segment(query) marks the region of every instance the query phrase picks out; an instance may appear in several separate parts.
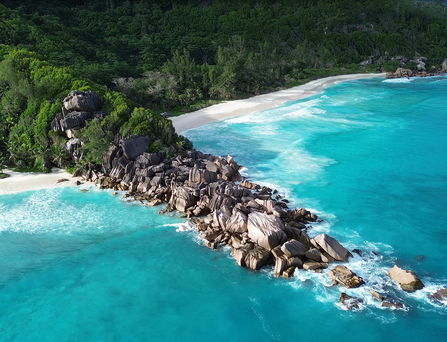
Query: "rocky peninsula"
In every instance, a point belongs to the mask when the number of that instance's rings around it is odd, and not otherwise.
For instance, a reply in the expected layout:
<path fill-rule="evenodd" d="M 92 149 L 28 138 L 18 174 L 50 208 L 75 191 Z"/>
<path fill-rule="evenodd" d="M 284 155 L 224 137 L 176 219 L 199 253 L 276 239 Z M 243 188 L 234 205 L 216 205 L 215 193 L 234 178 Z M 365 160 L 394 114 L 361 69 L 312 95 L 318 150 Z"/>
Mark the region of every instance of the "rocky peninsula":
<path fill-rule="evenodd" d="M 356 249 L 351 252 L 335 239 L 325 233 L 312 237 L 309 233 L 313 223 L 320 221 L 317 216 L 304 208 L 290 209 L 287 201 L 276 190 L 261 186 L 243 178 L 239 172 L 241 167 L 231 156 L 216 156 L 174 145 L 150 152 L 149 146 L 154 142 L 150 137 L 135 135 L 123 138 L 118 132 L 104 157 L 101 168 L 90 166 L 76 171 L 74 176 L 83 177 L 77 181 L 78 186 L 82 180 L 95 183 L 99 188 L 125 192 L 123 197 L 150 206 L 166 205 L 159 213 L 176 211 L 189 220 L 189 227 L 198 231 L 206 246 L 213 250 L 228 245 L 237 265 L 254 270 L 267 266 L 274 267 L 274 277 L 292 278 L 297 268 L 318 273 L 330 267 L 328 275 L 332 281 L 332 285 L 353 288 L 368 286 L 362 278 L 340 263 L 348 263 L 354 252 L 362 257 L 362 252 Z M 62 113 L 56 116 L 51 125 L 53 131 L 66 134 L 68 141 L 62 146 L 75 163 L 83 156 L 78 151 L 83 142 L 76 138 L 77 130 L 85 126 L 86 122 L 93 120 L 101 120 L 109 114 L 100 110 L 100 100 L 96 93 L 74 91 L 65 98 Z M 388 271 L 390 277 L 404 290 L 410 292 L 421 290 L 425 286 L 415 273 L 396 266 Z M 405 306 L 392 298 L 385 298 L 371 288 L 371 295 L 382 303 L 383 307 L 401 309 Z M 342 293 L 339 301 L 348 309 L 359 308 L 363 300 Z M 441 290 L 431 296 L 434 300 L 443 301 L 446 297 L 446 292 Z"/>

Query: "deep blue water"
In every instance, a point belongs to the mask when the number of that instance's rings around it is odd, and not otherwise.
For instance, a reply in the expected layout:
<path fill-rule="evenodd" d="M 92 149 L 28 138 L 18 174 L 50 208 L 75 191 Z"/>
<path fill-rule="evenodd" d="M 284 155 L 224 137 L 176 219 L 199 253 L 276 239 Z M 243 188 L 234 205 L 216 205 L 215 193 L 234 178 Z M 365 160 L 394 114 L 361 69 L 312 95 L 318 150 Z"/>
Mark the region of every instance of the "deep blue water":
<path fill-rule="evenodd" d="M 238 267 L 227 249 L 212 251 L 203 246 L 195 232 L 177 232 L 182 219 L 157 215 L 159 208 L 148 208 L 136 203 L 127 203 L 110 192 L 93 189 L 84 194 L 77 188 L 55 189 L 0 196 L 0 341 L 296 341 L 302 339 L 342 341 L 353 338 L 365 341 L 392 340 L 447 341 L 447 307 L 428 300 L 428 294 L 447 285 L 447 154 L 447 112 L 445 105 L 447 78 L 436 77 L 393 82 L 376 79 L 346 82 L 329 88 L 322 94 L 261 113 L 228 120 L 191 130 L 186 133 L 198 150 L 221 155 L 231 154 L 241 164 L 250 180 L 276 188 L 296 206 L 310 208 L 325 220 L 308 231 L 311 237 L 325 231 L 348 247 L 364 250 L 364 259 L 356 256 L 348 266 L 365 279 L 367 285 L 351 290 L 331 286 L 326 271 L 320 274 L 299 270 L 293 280 L 274 279 L 270 268 L 257 273 Z M 403 292 L 385 273 L 395 264 L 414 270 L 427 287 L 413 294 Z M 369 287 L 395 297 L 405 304 L 405 311 L 385 310 L 369 295 Z M 346 311 L 336 303 L 342 291 L 365 299 L 359 312 Z"/>

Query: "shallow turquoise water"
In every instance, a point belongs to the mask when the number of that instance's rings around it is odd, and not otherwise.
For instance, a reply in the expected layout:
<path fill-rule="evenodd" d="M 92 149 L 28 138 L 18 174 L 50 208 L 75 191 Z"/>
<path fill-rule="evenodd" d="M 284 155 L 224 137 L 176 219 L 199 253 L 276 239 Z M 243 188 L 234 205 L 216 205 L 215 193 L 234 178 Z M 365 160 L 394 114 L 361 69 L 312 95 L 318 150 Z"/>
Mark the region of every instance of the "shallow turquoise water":
<path fill-rule="evenodd" d="M 193 140 L 197 148 L 209 153 L 233 155 L 253 181 L 275 187 L 295 205 L 314 209 L 325 221 L 311 228 L 310 235 L 327 232 L 349 247 L 364 250 L 364 259 L 356 256 L 349 266 L 366 280 L 367 286 L 344 292 L 364 298 L 365 304 L 359 312 L 344 311 L 337 303 L 342 288 L 330 287 L 327 271 L 320 274 L 299 271 L 293 280 L 274 279 L 270 268 L 257 273 L 237 267 L 228 250 L 212 251 L 203 246 L 195 233 L 176 231 L 183 219 L 157 215 L 157 209 L 123 201 L 109 192 L 92 189 L 85 194 L 76 188 L 59 189 L 0 196 L 0 341 L 220 341 L 295 341 L 301 339 L 344 341 L 348 338 L 360 338 L 365 341 L 394 340 L 446 341 L 447 337 L 447 308 L 430 301 L 427 294 L 447 285 L 447 211 L 447 134 L 447 112 L 444 105 L 447 88 L 447 78 L 431 78 L 400 82 L 385 82 L 381 79 L 346 82 L 328 89 L 322 94 L 258 114 L 237 118 L 191 130 L 186 135 Z M 396 263 L 415 271 L 426 285 L 425 289 L 413 294 L 404 293 L 387 277 L 386 271 Z M 368 293 L 369 287 L 394 296 L 405 304 L 406 311 L 383 310 Z"/>

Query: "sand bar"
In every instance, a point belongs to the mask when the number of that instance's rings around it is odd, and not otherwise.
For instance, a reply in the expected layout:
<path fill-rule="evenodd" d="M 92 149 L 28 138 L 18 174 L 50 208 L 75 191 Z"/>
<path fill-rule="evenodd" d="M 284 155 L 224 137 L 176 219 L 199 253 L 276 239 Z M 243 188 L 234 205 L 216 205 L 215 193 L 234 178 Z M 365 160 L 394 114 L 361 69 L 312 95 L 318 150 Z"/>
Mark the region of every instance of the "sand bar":
<path fill-rule="evenodd" d="M 80 177 L 73 178 L 71 174 L 67 173 L 65 170 L 57 168 L 53 168 L 51 173 L 24 173 L 14 172 L 10 170 L 6 170 L 3 172 L 11 175 L 8 178 L 0 179 L 0 195 L 15 193 L 26 191 L 49 188 L 75 186 L 76 180 L 80 180 Z M 68 179 L 68 181 L 58 183 L 56 182 L 61 179 Z"/>
<path fill-rule="evenodd" d="M 334 76 L 318 79 L 302 85 L 284 90 L 256 96 L 245 99 L 225 102 L 208 107 L 194 112 L 171 118 L 177 133 L 182 133 L 190 129 L 218 121 L 259 112 L 279 106 L 287 102 L 298 100 L 318 94 L 324 91 L 326 87 L 345 81 L 376 77 L 385 77 L 384 73 L 380 74 L 355 74 Z"/>

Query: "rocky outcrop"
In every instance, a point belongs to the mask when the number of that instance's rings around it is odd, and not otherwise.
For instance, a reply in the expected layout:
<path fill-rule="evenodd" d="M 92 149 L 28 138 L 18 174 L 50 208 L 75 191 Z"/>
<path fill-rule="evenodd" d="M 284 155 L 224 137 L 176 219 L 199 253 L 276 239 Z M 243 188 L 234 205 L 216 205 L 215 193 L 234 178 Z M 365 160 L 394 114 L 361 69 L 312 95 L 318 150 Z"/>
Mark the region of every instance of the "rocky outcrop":
<path fill-rule="evenodd" d="M 149 151 L 149 145 L 150 141 L 148 137 L 147 137 L 134 136 L 126 140 L 123 140 L 120 145 L 121 145 L 124 155 L 128 160 L 131 160 L 144 153 L 150 152 Z"/>
<path fill-rule="evenodd" d="M 326 234 L 317 235 L 313 240 L 317 247 L 325 252 L 330 256 L 336 260 L 347 262 L 349 257 L 352 257 L 352 254 L 345 248 L 336 240 Z"/>
<path fill-rule="evenodd" d="M 439 290 L 431 295 L 430 293 L 430 297 L 436 300 L 445 302 L 446 304 L 447 302 L 447 288 L 446 288 Z"/>
<path fill-rule="evenodd" d="M 414 74 L 412 70 L 403 68 L 398 68 L 394 73 L 390 72 L 388 72 L 386 73 L 386 77 L 387 79 L 394 78 L 400 78 L 402 77 L 409 78 L 414 76 Z"/>
<path fill-rule="evenodd" d="M 402 269 L 396 265 L 388 271 L 389 276 L 400 285 L 402 289 L 408 292 L 413 292 L 417 290 L 421 289 L 425 286 L 422 282 L 414 272 L 410 270 L 406 270 Z"/>
<path fill-rule="evenodd" d="M 89 112 L 100 111 L 101 101 L 100 95 L 95 92 L 91 91 L 86 92 L 75 90 L 70 92 L 64 100 L 63 103 L 65 109 L 70 112 L 75 111 L 84 111 Z"/>
<path fill-rule="evenodd" d="M 176 210 L 183 213 L 185 217 L 190 218 L 206 246 L 212 249 L 227 246 L 232 248 L 232 254 L 238 265 L 256 270 L 268 265 L 274 265 L 274 276 L 293 277 L 297 268 L 319 272 L 335 260 L 346 261 L 351 254 L 334 239 L 323 233 L 311 240 L 306 232 L 309 222 L 317 222 L 317 216 L 302 208 L 290 210 L 285 200 L 276 191 L 266 187 L 261 188 L 253 183 L 243 182 L 239 186 L 230 179 L 239 178 L 239 166 L 230 155 L 225 158 L 206 154 L 196 151 L 186 151 L 168 159 L 166 149 L 153 153 L 146 151 L 149 143 L 147 138 L 134 136 L 125 140 L 117 138 L 118 146 L 111 146 L 104 158 L 104 174 L 92 171 L 84 176 L 102 187 L 129 192 L 124 196 L 139 201 L 149 206 L 155 206 L 165 202 L 168 206 L 159 213 Z"/>
<path fill-rule="evenodd" d="M 350 288 L 356 288 L 361 286 L 364 282 L 362 278 L 358 276 L 353 272 L 345 266 L 339 265 L 329 271 L 329 277 L 333 280 L 334 284 L 339 284 L 345 287 Z"/>

